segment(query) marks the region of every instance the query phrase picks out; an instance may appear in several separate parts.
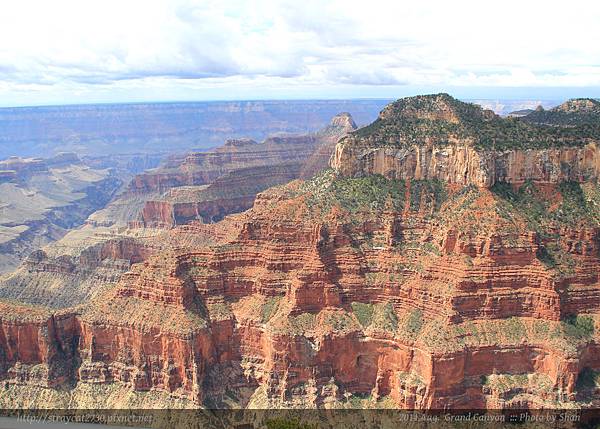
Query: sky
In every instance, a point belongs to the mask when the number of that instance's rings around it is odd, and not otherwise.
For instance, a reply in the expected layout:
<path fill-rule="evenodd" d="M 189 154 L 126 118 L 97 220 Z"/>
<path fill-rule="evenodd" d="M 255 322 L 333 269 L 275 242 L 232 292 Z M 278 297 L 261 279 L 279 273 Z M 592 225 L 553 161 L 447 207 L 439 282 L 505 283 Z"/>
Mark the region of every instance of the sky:
<path fill-rule="evenodd" d="M 264 0 L 241 1 L 225 0 L 3 0 L 0 4 L 0 106 L 117 102 L 259 99 L 395 98 L 419 93 L 448 92 L 460 98 L 555 99 L 600 95 L 600 2 L 573 0 L 442 1 Z"/>

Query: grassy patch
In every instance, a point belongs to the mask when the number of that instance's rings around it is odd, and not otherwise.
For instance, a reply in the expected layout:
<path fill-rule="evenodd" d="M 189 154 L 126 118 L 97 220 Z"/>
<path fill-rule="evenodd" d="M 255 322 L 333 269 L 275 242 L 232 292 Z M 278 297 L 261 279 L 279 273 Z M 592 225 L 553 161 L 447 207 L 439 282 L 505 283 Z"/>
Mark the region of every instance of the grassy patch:
<path fill-rule="evenodd" d="M 485 376 L 482 376 L 482 384 L 495 392 L 502 394 L 517 390 L 525 390 L 530 389 L 536 392 L 550 392 L 553 388 L 552 380 L 546 374 L 493 374 Z"/>
<path fill-rule="evenodd" d="M 379 304 L 375 305 L 373 317 L 372 327 L 376 329 L 381 331 L 395 333 L 398 328 L 398 319 L 396 315 L 392 304 L 388 302 L 388 303 Z"/>
<path fill-rule="evenodd" d="M 337 332 L 344 332 L 356 328 L 355 322 L 354 322 L 349 313 L 336 311 L 334 312 L 326 312 L 323 317 L 323 323 L 329 327 L 333 330 Z"/>
<path fill-rule="evenodd" d="M 423 326 L 423 320 L 422 311 L 419 309 L 413 309 L 409 314 L 406 324 L 406 330 L 410 333 L 417 335 L 421 330 Z"/>
<path fill-rule="evenodd" d="M 316 320 L 316 315 L 311 313 L 303 313 L 296 316 L 292 316 L 288 317 L 288 321 L 287 332 L 291 334 L 302 334 L 315 328 Z"/>
<path fill-rule="evenodd" d="M 372 304 L 368 304 L 357 302 L 353 302 L 351 305 L 352 310 L 359 322 L 364 328 L 368 327 L 372 321 L 374 311 L 374 307 Z"/>
<path fill-rule="evenodd" d="M 309 207 L 316 206 L 325 206 L 325 208 L 329 208 L 335 205 L 347 210 L 353 214 L 361 210 L 380 211 L 385 208 L 386 203 L 390 204 L 395 210 L 403 210 L 404 202 L 405 183 L 401 180 L 389 180 L 380 175 L 369 175 L 369 176 L 358 178 L 337 178 L 331 182 L 323 194 L 309 195 L 307 202 Z"/>
<path fill-rule="evenodd" d="M 597 184 L 581 184 L 574 182 L 563 182 L 558 185 L 556 197 L 560 203 L 552 207 L 549 200 L 532 181 L 527 181 L 518 189 L 507 183 L 497 183 L 490 188 L 494 194 L 510 204 L 511 209 L 522 215 L 527 221 L 532 229 L 542 233 L 547 230 L 549 225 L 556 224 L 575 226 L 583 222 L 596 225 L 600 220 L 600 213 L 598 209 L 600 205 L 600 193 Z"/>
<path fill-rule="evenodd" d="M 350 178 L 337 176 L 333 170 L 325 170 L 303 184 L 289 196 L 305 195 L 306 204 L 310 210 L 321 215 L 329 213 L 333 207 L 339 207 L 352 215 L 361 214 L 372 217 L 388 209 L 398 211 L 405 210 L 407 183 L 403 180 L 388 179 L 381 175 L 370 175 L 363 177 Z M 428 210 L 433 211 L 438 210 L 445 199 L 446 194 L 443 182 L 436 180 L 418 180 L 410 182 L 410 205 L 412 210 L 418 210 L 426 206 Z M 350 220 L 356 220 L 353 215 Z"/>
<path fill-rule="evenodd" d="M 351 304 L 353 313 L 360 324 L 364 328 L 370 327 L 381 331 L 395 333 L 398 327 L 398 319 L 395 313 L 393 305 L 389 302 L 385 303 L 372 304 L 355 302 Z"/>
<path fill-rule="evenodd" d="M 261 309 L 261 320 L 263 324 L 269 321 L 277 311 L 279 307 L 279 303 L 282 297 L 271 297 L 266 300 Z"/>
<path fill-rule="evenodd" d="M 561 323 L 564 334 L 569 337 L 579 339 L 587 339 L 592 337 L 594 333 L 595 329 L 595 324 L 593 318 L 589 316 L 581 315 L 570 315 L 563 321 Z"/>
<path fill-rule="evenodd" d="M 430 350 L 447 352 L 461 350 L 465 347 L 479 347 L 489 345 L 517 345 L 525 341 L 532 344 L 543 344 L 550 347 L 557 352 L 569 356 L 576 356 L 579 347 L 589 341 L 590 333 L 589 322 L 583 322 L 583 326 L 568 326 L 566 321 L 533 320 L 515 317 L 505 319 L 498 319 L 482 321 L 471 321 L 456 325 L 448 324 L 443 319 L 436 319 L 425 322 L 416 340 Z"/>
<path fill-rule="evenodd" d="M 410 206 L 412 211 L 418 211 L 423 208 L 428 208 L 434 211 L 438 211 L 447 197 L 444 184 L 442 181 L 434 179 L 435 180 L 419 180 L 411 181 L 410 192 Z"/>

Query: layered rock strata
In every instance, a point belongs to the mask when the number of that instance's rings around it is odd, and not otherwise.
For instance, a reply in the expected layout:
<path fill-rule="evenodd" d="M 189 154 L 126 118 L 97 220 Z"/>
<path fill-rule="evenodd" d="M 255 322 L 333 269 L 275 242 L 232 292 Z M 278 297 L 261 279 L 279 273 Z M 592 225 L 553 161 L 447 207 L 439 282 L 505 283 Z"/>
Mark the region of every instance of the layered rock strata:
<path fill-rule="evenodd" d="M 118 386 L 133 392 L 161 392 L 174 400 L 206 407 L 383 407 L 431 409 L 464 408 L 545 408 L 590 407 L 598 404 L 600 365 L 598 357 L 600 308 L 599 255 L 600 188 L 594 180 L 553 183 L 528 177 L 521 183 L 498 182 L 489 187 L 433 179 L 391 178 L 367 172 L 346 176 L 334 159 L 335 170 L 327 170 L 306 181 L 296 181 L 261 192 L 250 210 L 209 225 L 195 224 L 175 227 L 159 235 L 160 251 L 145 255 L 101 295 L 76 307 L 57 311 L 5 302 L 0 313 L 0 377 L 11 392 L 35 386 L 55 394 L 70 384 L 80 391 L 89 386 Z M 446 109 L 425 112 L 436 121 L 449 115 Z M 15 395 L 1 398 L 10 406 Z"/>
<path fill-rule="evenodd" d="M 345 176 L 351 177 L 360 175 L 379 174 L 389 178 L 426 180 L 435 179 L 458 184 L 490 187 L 497 182 L 522 183 L 527 180 L 543 183 L 559 183 L 565 181 L 584 182 L 598 177 L 600 166 L 597 144 L 600 136 L 599 114 L 590 113 L 588 104 L 581 102 L 584 120 L 564 127 L 556 127 L 560 122 L 556 115 L 567 109 L 573 115 L 570 103 L 557 107 L 546 121 L 530 119 L 536 112 L 522 118 L 501 118 L 492 112 L 454 100 L 449 96 L 443 94 L 426 98 L 416 98 L 412 104 L 401 100 L 386 107 L 372 125 L 341 140 L 336 147 L 332 165 Z M 589 103 L 594 106 L 599 103 L 589 99 Z"/>
<path fill-rule="evenodd" d="M 0 162 L 0 273 L 8 272 L 14 269 L 35 249 L 59 239 L 66 234 L 68 230 L 83 223 L 90 214 L 106 205 L 113 197 L 121 185 L 120 179 L 107 169 L 94 169 L 85 165 L 73 154 L 65 153 L 49 159 L 23 159 L 14 157 Z"/>
<path fill-rule="evenodd" d="M 349 113 L 343 113 L 335 116 L 327 127 L 316 133 L 302 136 L 270 137 L 260 144 L 250 139 L 230 139 L 222 146 L 210 152 L 192 153 L 181 159 L 174 157 L 162 168 L 136 176 L 129 186 L 129 193 L 135 195 L 153 193 L 158 193 L 161 197 L 148 199 L 141 212 L 141 219 L 136 219 L 142 226 L 169 227 L 195 221 L 207 223 L 221 220 L 225 215 L 244 211 L 252 207 L 256 194 L 270 187 L 283 184 L 299 177 L 309 177 L 326 168 L 339 138 L 357 128 Z"/>

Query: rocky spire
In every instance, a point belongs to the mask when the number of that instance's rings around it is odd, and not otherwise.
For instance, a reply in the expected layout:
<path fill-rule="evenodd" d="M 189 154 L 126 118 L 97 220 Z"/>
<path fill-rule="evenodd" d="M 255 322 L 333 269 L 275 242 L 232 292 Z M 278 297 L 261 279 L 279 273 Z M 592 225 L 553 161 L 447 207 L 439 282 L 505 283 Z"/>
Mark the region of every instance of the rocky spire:
<path fill-rule="evenodd" d="M 357 129 L 357 126 L 352 117 L 350 113 L 346 112 L 343 112 L 336 115 L 331 119 L 329 127 L 341 128 L 348 132 L 352 131 Z"/>

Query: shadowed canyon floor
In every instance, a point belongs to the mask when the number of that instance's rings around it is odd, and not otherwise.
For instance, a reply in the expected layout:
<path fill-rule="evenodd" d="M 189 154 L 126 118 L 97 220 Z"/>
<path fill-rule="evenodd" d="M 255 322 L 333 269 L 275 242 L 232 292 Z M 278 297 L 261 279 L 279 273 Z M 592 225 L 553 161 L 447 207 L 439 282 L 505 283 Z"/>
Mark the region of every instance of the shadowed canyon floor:
<path fill-rule="evenodd" d="M 127 198 L 138 198 L 143 219 L 132 222 L 126 215 L 118 227 L 91 217 L 87 226 L 68 235 L 87 244 L 65 258 L 59 243 L 32 255 L 0 288 L 8 299 L 0 304 L 0 407 L 117 407 L 316 408 L 372 407 L 391 408 L 582 408 L 598 406 L 600 399 L 600 335 L 596 326 L 600 319 L 599 240 L 600 203 L 597 101 L 577 99 L 541 115 L 505 118 L 442 94 L 402 99 L 385 108 L 376 122 L 337 141 L 311 146 L 301 167 L 277 186 L 266 182 L 247 211 L 220 217 L 175 214 L 178 201 L 201 203 L 203 193 L 225 178 L 239 190 L 254 177 L 265 177 L 265 164 L 235 168 L 208 179 L 210 161 L 224 153 L 242 153 L 248 163 L 259 146 L 293 143 L 236 141 L 208 155 L 191 155 L 174 167 L 135 178 Z M 91 244 L 85 228 L 119 232 Z M 284 159 L 278 158 L 276 172 L 288 173 Z M 330 170 L 317 167 L 333 152 Z M 29 296 L 17 292 L 37 282 Z M 147 201 L 169 201 L 168 209 Z M 181 165 L 191 165 L 183 175 Z"/>

